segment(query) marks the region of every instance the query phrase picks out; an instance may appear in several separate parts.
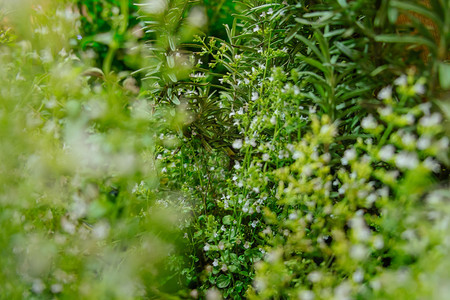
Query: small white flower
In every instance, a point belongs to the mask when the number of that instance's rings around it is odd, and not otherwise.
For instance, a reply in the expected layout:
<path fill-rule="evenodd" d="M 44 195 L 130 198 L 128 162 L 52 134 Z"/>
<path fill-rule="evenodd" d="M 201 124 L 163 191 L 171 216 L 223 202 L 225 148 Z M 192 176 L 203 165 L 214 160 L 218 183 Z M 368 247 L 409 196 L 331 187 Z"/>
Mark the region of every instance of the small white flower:
<path fill-rule="evenodd" d="M 45 289 L 45 285 L 42 281 L 41 279 L 38 279 L 34 281 L 32 287 L 32 291 L 37 294 L 41 294 Z"/>
<path fill-rule="evenodd" d="M 347 149 L 344 153 L 344 159 L 348 161 L 349 162 L 353 161 L 357 157 L 357 153 L 355 149 L 353 148 L 349 149 Z"/>
<path fill-rule="evenodd" d="M 380 91 L 377 96 L 377 97 L 379 100 L 390 99 L 392 96 L 392 86 L 389 85 L 380 90 Z"/>
<path fill-rule="evenodd" d="M 416 238 L 416 234 L 413 229 L 408 229 L 403 232 L 402 231 L 401 237 L 406 240 L 412 240 Z"/>
<path fill-rule="evenodd" d="M 62 57 L 66 57 L 67 56 L 67 52 L 66 52 L 65 48 L 61 48 L 63 49 L 57 54 L 60 55 Z"/>
<path fill-rule="evenodd" d="M 403 74 L 394 81 L 394 84 L 400 86 L 406 86 L 407 84 L 407 76 Z"/>
<path fill-rule="evenodd" d="M 362 216 L 357 215 L 362 213 L 362 211 L 360 212 L 358 211 L 356 217 L 352 218 L 349 222 L 350 227 L 353 229 L 354 233 L 356 239 L 360 241 L 366 241 L 370 238 L 371 234 L 370 230 L 369 229 L 366 225 L 364 220 Z"/>
<path fill-rule="evenodd" d="M 254 101 L 258 100 L 259 99 L 259 95 L 258 92 L 252 92 L 252 95 L 251 100 Z"/>
<path fill-rule="evenodd" d="M 215 259 L 213 262 L 213 266 L 216 267 L 218 266 L 218 259 Z"/>
<path fill-rule="evenodd" d="M 269 15 L 273 14 L 273 9 L 271 8 L 270 7 L 267 13 Z"/>
<path fill-rule="evenodd" d="M 298 151 L 294 151 L 292 158 L 296 160 L 300 158 L 303 158 L 304 156 L 304 154 L 302 152 Z"/>
<path fill-rule="evenodd" d="M 404 117 L 408 124 L 410 125 L 414 124 L 415 118 L 413 114 L 409 113 L 404 116 Z"/>
<path fill-rule="evenodd" d="M 233 142 L 232 147 L 236 149 L 240 149 L 242 147 L 243 143 L 241 139 L 237 139 Z"/>
<path fill-rule="evenodd" d="M 375 249 L 379 250 L 383 248 L 384 246 L 384 242 L 382 237 L 380 236 L 376 236 L 373 242 L 373 247 L 374 245 Z"/>
<path fill-rule="evenodd" d="M 298 215 L 295 213 L 291 213 L 290 215 L 289 213 L 289 217 L 288 215 L 289 220 L 294 220 L 298 218 Z"/>
<path fill-rule="evenodd" d="M 418 161 L 417 154 L 415 153 L 403 151 L 396 155 L 395 161 L 396 165 L 401 169 L 413 169 L 417 166 L 419 162 Z"/>
<path fill-rule="evenodd" d="M 433 191 L 435 192 L 431 192 L 428 196 L 427 199 L 426 199 L 428 203 L 432 205 L 436 205 L 441 203 L 443 199 L 443 195 L 438 192 L 439 191 Z"/>
<path fill-rule="evenodd" d="M 435 126 L 440 124 L 442 120 L 442 116 L 438 113 L 434 113 L 429 116 L 425 116 L 421 118 L 419 122 L 421 126 L 428 127 Z"/>
<path fill-rule="evenodd" d="M 247 240 L 244 244 L 244 248 L 247 249 L 251 246 L 250 245 L 248 241 Z"/>
<path fill-rule="evenodd" d="M 449 146 L 449 141 L 448 137 L 445 137 L 441 138 L 438 142 L 438 147 L 442 150 L 447 150 Z"/>
<path fill-rule="evenodd" d="M 421 83 L 416 83 L 413 88 L 417 95 L 421 95 L 425 94 L 425 86 Z"/>
<path fill-rule="evenodd" d="M 440 168 L 440 166 L 435 160 L 430 157 L 427 157 L 423 163 L 426 168 L 436 173 L 439 172 Z"/>
<path fill-rule="evenodd" d="M 363 245 L 359 244 L 355 244 L 357 245 L 353 245 L 350 250 L 350 255 L 353 259 L 358 260 L 362 260 L 366 257 L 367 253 L 367 250 Z"/>
<path fill-rule="evenodd" d="M 348 186 L 349 185 L 345 184 L 343 185 L 339 188 L 338 193 L 342 195 L 343 194 L 345 193 L 348 187 Z"/>
<path fill-rule="evenodd" d="M 386 186 L 384 186 L 384 187 L 378 190 L 377 191 L 378 195 L 383 198 L 387 198 L 389 195 L 389 188 Z"/>
<path fill-rule="evenodd" d="M 209 251 L 210 250 L 210 246 L 207 242 L 204 247 L 203 246 L 204 251 Z"/>
<path fill-rule="evenodd" d="M 416 143 L 416 139 L 414 135 L 410 133 L 404 133 L 402 137 L 402 143 L 407 146 L 408 146 L 412 145 Z"/>
<path fill-rule="evenodd" d="M 101 221 L 94 226 L 92 232 L 93 236 L 98 239 L 103 239 L 107 237 L 109 233 L 110 229 L 110 227 L 109 223 L 105 221 Z"/>
<path fill-rule="evenodd" d="M 392 114 L 393 110 L 391 106 L 388 106 L 380 108 L 379 107 L 378 111 L 381 116 L 388 116 Z"/>
<path fill-rule="evenodd" d="M 74 234 L 76 230 L 76 226 L 71 222 L 68 219 L 64 218 L 62 219 L 61 220 L 61 225 L 64 231 L 65 231 L 70 234 Z"/>
<path fill-rule="evenodd" d="M 51 285 L 51 292 L 55 294 L 62 292 L 63 288 L 64 287 L 60 284 L 55 284 Z"/>
<path fill-rule="evenodd" d="M 430 147 L 431 145 L 431 139 L 429 137 L 425 136 L 422 136 L 418 139 L 417 144 L 417 148 L 420 150 L 424 150 Z"/>
<path fill-rule="evenodd" d="M 223 264 L 221 268 L 221 271 L 226 272 L 228 269 L 226 264 Z"/>
<path fill-rule="evenodd" d="M 387 162 L 388 161 L 394 156 L 395 152 L 395 147 L 392 145 L 386 145 L 382 147 L 378 153 L 378 157 L 383 161 Z"/>
<path fill-rule="evenodd" d="M 298 298 L 301 300 L 314 300 L 315 296 L 314 292 L 308 290 L 304 290 L 300 292 L 299 291 Z"/>
<path fill-rule="evenodd" d="M 312 272 L 307 276 L 310 281 L 314 283 L 315 282 L 319 282 L 322 278 L 322 274 L 318 271 L 314 271 Z"/>
<path fill-rule="evenodd" d="M 358 269 L 358 270 L 354 272 L 352 277 L 354 282 L 358 282 L 356 283 L 362 282 L 364 278 L 364 274 L 362 270 L 360 269 Z"/>
<path fill-rule="evenodd" d="M 367 117 L 362 120 L 361 125 L 364 129 L 375 129 L 377 126 L 378 125 L 375 119 L 372 115 L 368 115 Z"/>
<path fill-rule="evenodd" d="M 253 32 L 256 32 L 260 30 L 260 28 L 257 24 L 253 29 Z"/>
<path fill-rule="evenodd" d="M 241 167 L 240 163 L 238 162 L 240 161 L 235 161 L 234 169 L 235 168 L 237 170 L 239 170 Z"/>
<path fill-rule="evenodd" d="M 431 107 L 431 103 L 429 102 L 425 102 L 427 103 L 423 103 L 419 105 L 419 106 L 421 110 L 425 115 L 429 115 L 430 113 Z"/>
<path fill-rule="evenodd" d="M 266 153 L 265 152 L 262 156 L 262 160 L 264 161 L 268 161 L 270 159 L 270 155 Z"/>
<path fill-rule="evenodd" d="M 256 143 L 255 139 L 251 138 L 253 139 L 250 139 L 246 138 L 245 142 L 253 147 L 256 147 Z"/>
<path fill-rule="evenodd" d="M 368 195 L 366 199 L 367 204 L 371 205 L 372 204 L 377 200 L 377 197 L 375 193 L 372 193 Z"/>
<path fill-rule="evenodd" d="M 270 120 L 270 123 L 273 125 L 275 125 L 277 121 L 276 116 L 272 116 Z"/>
<path fill-rule="evenodd" d="M 398 170 L 393 170 L 386 172 L 386 175 L 392 179 L 392 180 L 396 180 L 400 174 Z"/>

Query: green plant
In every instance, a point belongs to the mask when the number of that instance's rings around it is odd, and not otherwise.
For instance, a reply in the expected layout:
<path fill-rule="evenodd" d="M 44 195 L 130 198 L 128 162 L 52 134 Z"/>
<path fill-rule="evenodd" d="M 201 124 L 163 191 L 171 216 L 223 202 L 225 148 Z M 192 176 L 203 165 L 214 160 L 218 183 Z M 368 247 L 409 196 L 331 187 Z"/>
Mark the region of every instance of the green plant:
<path fill-rule="evenodd" d="M 448 4 L 444 1 L 243 0 L 237 1 L 144 0 L 137 3 L 119 0 L 77 1 L 0 1 L 0 227 L 0 298 L 54 299 L 223 299 L 381 299 L 444 299 L 448 293 L 449 144 L 448 135 L 448 63 L 445 51 L 448 44 Z"/>
<path fill-rule="evenodd" d="M 172 202 L 173 195 L 158 190 L 160 185 L 157 167 L 153 155 L 158 144 L 155 137 L 162 130 L 178 126 L 179 120 L 169 114 L 173 109 L 160 107 L 152 114 L 147 99 L 138 98 L 120 85 L 114 74 L 108 74 L 103 81 L 91 83 L 84 70 L 89 68 L 70 50 L 69 37 L 77 35 L 77 15 L 68 3 L 42 1 L 38 7 L 26 2 L 19 3 L 31 13 L 22 17 L 14 4 L 4 2 L 0 8 L 6 15 L 10 34 L 16 35 L 15 40 L 0 44 L 1 75 L 0 116 L 1 192 L 0 196 L 1 252 L 0 289 L 2 298 L 46 299 L 56 297 L 63 299 L 134 299 L 144 297 L 165 297 L 166 293 L 176 293 L 178 281 L 166 271 L 167 253 L 175 253 L 178 237 L 177 219 L 186 217 L 167 208 Z M 33 20 L 31 29 L 10 23 L 26 22 L 28 18 Z M 56 41 L 47 45 L 44 41 Z"/>
<path fill-rule="evenodd" d="M 362 120 L 361 125 L 371 136 L 365 140 L 361 139 L 343 149 L 334 139 L 338 128 L 325 116 L 320 120 L 312 115 L 312 132 L 305 135 L 295 148 L 298 157 L 292 165 L 275 171 L 279 180 L 278 203 L 283 207 L 282 214 L 275 211 L 267 212 L 266 217 L 270 227 L 264 235 L 270 244 L 265 260 L 256 266 L 255 292 L 249 295 L 253 298 L 287 298 L 298 297 L 302 299 L 325 298 L 330 296 L 376 298 L 381 297 L 393 297 L 395 290 L 416 286 L 415 275 L 441 272 L 439 265 L 433 263 L 425 268 L 421 265 L 424 261 L 445 255 L 445 230 L 438 229 L 443 224 L 448 207 L 444 204 L 449 191 L 445 189 L 439 191 L 439 180 L 435 177 L 446 170 L 438 161 L 448 161 L 448 137 L 442 137 L 441 115 L 430 112 L 430 104 L 418 104 L 413 99 L 418 85 L 424 85 L 421 80 L 415 82 L 414 77 L 405 75 L 396 80 L 398 98 L 390 93 L 390 88 L 381 94 L 385 105 L 379 108 L 376 116 L 369 115 Z M 400 295 L 406 299 L 410 297 L 442 297 L 441 290 L 430 280 L 429 287 L 416 289 L 412 293 L 403 291 Z M 396 273 L 405 272 L 405 282 L 397 287 L 386 279 Z M 431 215 L 436 214 L 436 218 L 426 219 L 425 214 Z"/>

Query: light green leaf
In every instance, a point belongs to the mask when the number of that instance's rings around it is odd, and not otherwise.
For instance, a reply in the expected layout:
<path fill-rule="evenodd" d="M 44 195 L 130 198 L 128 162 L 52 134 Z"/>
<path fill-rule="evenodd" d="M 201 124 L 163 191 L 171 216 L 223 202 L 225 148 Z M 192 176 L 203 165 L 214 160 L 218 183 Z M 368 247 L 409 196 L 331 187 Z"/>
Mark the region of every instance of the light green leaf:
<path fill-rule="evenodd" d="M 417 44 L 429 46 L 428 47 L 433 50 L 436 50 L 436 44 L 433 42 L 429 40 L 422 37 L 416 36 L 399 35 L 395 34 L 385 34 L 383 35 L 379 35 L 375 37 L 376 42 L 394 43 L 398 43 Z"/>
<path fill-rule="evenodd" d="M 441 62 L 439 65 L 439 82 L 441 86 L 442 89 L 450 89 L 450 65 L 449 63 Z"/>
<path fill-rule="evenodd" d="M 222 289 L 228 287 L 230 283 L 230 278 L 228 276 L 221 274 L 217 279 L 217 287 Z"/>

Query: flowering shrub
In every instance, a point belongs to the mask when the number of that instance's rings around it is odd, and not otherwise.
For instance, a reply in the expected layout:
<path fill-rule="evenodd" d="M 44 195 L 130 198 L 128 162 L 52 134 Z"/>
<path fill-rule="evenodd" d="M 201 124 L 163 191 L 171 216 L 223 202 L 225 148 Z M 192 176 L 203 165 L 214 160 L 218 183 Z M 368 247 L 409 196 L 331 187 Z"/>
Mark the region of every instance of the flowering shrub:
<path fill-rule="evenodd" d="M 434 263 L 424 268 L 419 267 L 430 255 L 442 258 L 448 250 L 446 229 L 442 230 L 437 227 L 444 226 L 446 217 L 448 192 L 436 190 L 435 174 L 439 174 L 447 157 L 449 140 L 443 134 L 442 117 L 439 113 L 431 113 L 429 103 L 420 104 L 404 110 L 406 103 L 414 103 L 413 97 L 421 84 L 420 80 L 414 84 L 413 77 L 403 76 L 396 80 L 398 97 L 392 95 L 392 88 L 388 87 L 380 93 L 383 103 L 377 110 L 376 116 L 369 115 L 362 120 L 361 125 L 371 136 L 365 139 L 361 138 L 342 149 L 340 145 L 335 143 L 336 127 L 326 115 L 320 120 L 312 115 L 312 132 L 306 134 L 295 148 L 297 158 L 292 165 L 277 170 L 279 203 L 283 208 L 283 214 L 266 213 L 268 227 L 263 233 L 269 244 L 264 261 L 258 263 L 254 288 L 251 298 L 262 298 L 281 297 L 306 299 L 334 297 L 342 299 L 360 296 L 367 298 L 387 298 L 405 288 L 418 285 L 414 278 L 419 268 L 423 275 L 441 268 Z M 446 291 L 430 282 L 436 290 L 430 295 L 426 290 L 416 289 L 403 295 L 442 298 Z M 386 279 L 401 273 L 404 278 L 401 284 Z"/>
<path fill-rule="evenodd" d="M 218 1 L 144 0 L 134 4 L 124 0 L 23 2 L 0 2 L 0 157 L 0 247 L 0 294 L 9 299 L 149 299 L 394 299 L 445 299 L 449 291 L 449 170 L 448 108 L 449 70 L 444 50 L 448 44 L 448 3 L 440 1 L 366 1 Z M 409 16 L 411 22 L 396 24 L 398 14 Z M 423 25 L 417 15 L 425 16 L 434 26 Z"/>

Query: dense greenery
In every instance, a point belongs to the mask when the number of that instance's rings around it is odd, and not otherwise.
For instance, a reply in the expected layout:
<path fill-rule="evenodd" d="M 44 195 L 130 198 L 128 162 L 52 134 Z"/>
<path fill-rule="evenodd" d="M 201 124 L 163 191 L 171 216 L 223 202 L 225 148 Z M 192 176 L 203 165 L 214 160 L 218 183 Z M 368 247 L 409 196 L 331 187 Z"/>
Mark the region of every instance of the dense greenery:
<path fill-rule="evenodd" d="M 313 0 L 238 0 L 145 0 L 136 2 L 125 0 L 0 0 L 0 247 L 0 299 L 446 299 L 450 291 L 450 192 L 449 187 L 450 3 L 445 0 Z"/>

